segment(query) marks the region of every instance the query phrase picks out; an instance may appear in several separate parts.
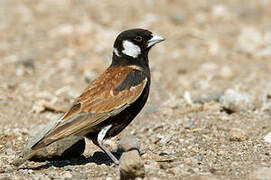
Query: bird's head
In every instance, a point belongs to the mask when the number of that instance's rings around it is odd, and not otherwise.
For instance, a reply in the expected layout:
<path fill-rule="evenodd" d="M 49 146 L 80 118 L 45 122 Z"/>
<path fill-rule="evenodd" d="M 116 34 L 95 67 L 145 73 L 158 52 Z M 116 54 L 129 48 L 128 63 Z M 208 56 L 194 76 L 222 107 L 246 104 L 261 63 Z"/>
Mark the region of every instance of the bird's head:
<path fill-rule="evenodd" d="M 118 35 L 115 41 L 114 46 L 113 56 L 116 56 L 117 58 L 126 59 L 140 59 L 143 57 L 147 57 L 149 50 L 156 44 L 164 40 L 164 38 L 149 31 L 144 29 L 131 29 L 122 32 Z"/>

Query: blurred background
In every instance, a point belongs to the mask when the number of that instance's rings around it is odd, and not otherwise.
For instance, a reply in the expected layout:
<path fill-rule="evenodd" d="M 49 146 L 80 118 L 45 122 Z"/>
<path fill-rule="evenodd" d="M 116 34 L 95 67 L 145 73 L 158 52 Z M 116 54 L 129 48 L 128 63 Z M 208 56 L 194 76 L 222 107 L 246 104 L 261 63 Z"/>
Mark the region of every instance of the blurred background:
<path fill-rule="evenodd" d="M 104 71 L 111 61 L 113 41 L 121 31 L 132 28 L 144 28 L 164 37 L 166 41 L 154 47 L 149 55 L 152 77 L 151 97 L 143 111 L 117 139 L 127 135 L 133 135 L 140 139 L 144 151 L 153 158 L 147 158 L 146 174 L 147 178 L 157 177 L 186 177 L 206 175 L 217 178 L 234 179 L 254 177 L 257 172 L 271 166 L 270 155 L 270 144 L 264 138 L 271 130 L 270 124 L 271 108 L 271 20 L 271 0 L 229 0 L 225 1 L 213 0 L 142 0 L 136 1 L 104 0 L 100 1 L 88 0 L 45 0 L 41 1 L 13 0 L 0 0 L 0 7 L 0 154 L 0 164 L 5 175 L 8 164 L 25 143 L 36 127 L 58 117 L 69 108 L 72 102 L 94 78 Z M 115 167 L 95 167 L 101 170 L 84 176 L 89 177 L 107 177 L 103 172 L 115 173 L 119 170 Z M 173 163 L 161 163 L 150 160 L 164 152 L 174 158 Z M 230 141 L 233 128 L 241 130 L 241 139 Z M 30 177 L 43 172 L 35 171 L 25 176 Z M 19 176 L 14 171 L 13 176 Z M 93 152 L 97 150 L 93 145 Z M 231 95 L 226 96 L 225 92 Z"/>

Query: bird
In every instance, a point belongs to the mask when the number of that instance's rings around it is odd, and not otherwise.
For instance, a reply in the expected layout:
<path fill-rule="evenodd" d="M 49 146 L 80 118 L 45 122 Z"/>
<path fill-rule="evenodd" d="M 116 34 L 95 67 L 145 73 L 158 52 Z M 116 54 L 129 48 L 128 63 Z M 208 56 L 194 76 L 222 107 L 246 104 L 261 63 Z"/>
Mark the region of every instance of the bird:
<path fill-rule="evenodd" d="M 150 49 L 157 43 L 164 41 L 163 37 L 153 33 L 148 30 L 136 28 L 137 29 L 129 29 L 122 32 L 117 36 L 113 46 L 113 52 L 111 65 L 96 79 L 89 84 L 80 96 L 76 98 L 68 111 L 60 118 L 50 124 L 50 128 L 48 128 L 35 138 L 31 145 L 23 155 L 24 160 L 30 159 L 37 151 L 59 140 L 69 136 L 74 136 L 85 137 L 89 139 L 102 150 L 106 153 L 115 164 L 119 164 L 119 160 L 104 145 L 102 140 L 113 137 L 120 133 L 138 114 L 144 106 L 148 98 L 150 89 L 151 77 L 148 54 Z"/>

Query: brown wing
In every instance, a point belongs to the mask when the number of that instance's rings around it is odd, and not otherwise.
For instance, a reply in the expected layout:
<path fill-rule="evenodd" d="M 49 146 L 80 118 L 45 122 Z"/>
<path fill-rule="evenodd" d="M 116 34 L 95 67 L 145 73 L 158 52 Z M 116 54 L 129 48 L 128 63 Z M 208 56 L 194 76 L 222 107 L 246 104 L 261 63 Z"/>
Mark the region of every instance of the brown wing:
<path fill-rule="evenodd" d="M 70 135 L 83 136 L 88 133 L 92 131 L 94 126 L 100 123 L 108 118 L 117 114 L 135 101 L 141 94 L 147 83 L 147 77 L 140 83 L 134 86 L 133 85 L 130 89 L 126 89 L 119 91 L 115 89 L 126 79 L 127 75 L 133 71 L 139 71 L 129 67 L 114 67 L 114 66 L 107 69 L 104 74 L 103 74 L 89 85 L 82 94 L 81 96 L 76 99 L 72 107 L 44 137 L 31 148 L 33 149 L 38 149 L 54 142 L 60 139 Z"/>

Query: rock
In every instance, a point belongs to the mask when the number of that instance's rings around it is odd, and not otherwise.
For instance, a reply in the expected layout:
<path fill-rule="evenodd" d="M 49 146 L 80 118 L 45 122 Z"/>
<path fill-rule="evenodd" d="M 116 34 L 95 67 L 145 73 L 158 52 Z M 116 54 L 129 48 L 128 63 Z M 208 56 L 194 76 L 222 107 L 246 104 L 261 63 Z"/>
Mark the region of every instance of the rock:
<path fill-rule="evenodd" d="M 264 46 L 264 37 L 262 33 L 260 32 L 258 28 L 250 27 L 246 27 L 242 29 L 239 36 L 238 37 L 237 44 L 238 42 L 238 49 L 243 52 L 245 53 L 252 54 L 257 53 L 262 46 Z"/>
<path fill-rule="evenodd" d="M 257 57 L 270 57 L 271 55 L 271 47 L 267 47 L 265 48 L 260 50 L 254 55 Z"/>
<path fill-rule="evenodd" d="M 62 71 L 66 70 L 64 71 L 71 71 L 74 66 L 74 60 L 73 60 L 69 58 L 63 58 L 59 60 L 58 63 L 58 68 L 62 70 Z"/>
<path fill-rule="evenodd" d="M 72 174 L 71 173 L 67 171 L 68 172 L 66 172 L 63 174 L 62 174 L 61 178 L 66 179 L 72 179 Z"/>
<path fill-rule="evenodd" d="M 86 145 L 85 140 L 83 137 L 69 136 L 53 143 L 46 147 L 41 149 L 35 153 L 32 157 L 29 158 L 29 160 L 36 161 L 40 162 L 50 160 L 65 160 L 81 156 L 84 152 L 85 148 Z M 11 164 L 17 167 L 21 166 L 27 159 L 24 158 L 23 155 L 19 155 L 21 156 L 16 158 Z M 23 154 L 25 154 L 30 151 L 28 145 L 24 150 Z"/>
<path fill-rule="evenodd" d="M 214 101 L 218 102 L 221 97 L 223 96 L 224 92 L 225 91 L 218 91 L 220 92 L 209 93 L 211 94 L 202 95 L 202 96 L 198 98 L 193 101 L 195 103 L 205 103 L 209 102 Z"/>
<path fill-rule="evenodd" d="M 264 141 L 270 143 L 271 143 L 271 132 L 270 132 L 264 137 Z"/>
<path fill-rule="evenodd" d="M 218 65 L 215 63 L 211 62 L 207 62 L 205 63 L 200 66 L 200 70 L 206 72 L 213 72 L 217 70 L 218 69 Z"/>
<path fill-rule="evenodd" d="M 228 15 L 229 13 L 229 11 L 226 6 L 222 5 L 214 5 L 212 8 L 212 15 L 218 17 L 223 17 Z"/>
<path fill-rule="evenodd" d="M 194 121 L 187 119 L 189 120 L 184 121 L 183 126 L 185 129 L 194 129 L 196 127 Z"/>
<path fill-rule="evenodd" d="M 249 180 L 270 180 L 271 178 L 271 168 L 266 167 L 262 167 L 260 168 L 259 168 L 249 174 L 248 177 Z"/>
<path fill-rule="evenodd" d="M 183 24 L 185 21 L 185 17 L 180 14 L 170 14 L 169 17 L 172 22 L 177 25 Z"/>
<path fill-rule="evenodd" d="M 244 130 L 237 128 L 232 128 L 230 131 L 230 141 L 244 141 L 248 139 L 248 135 L 247 134 Z"/>
<path fill-rule="evenodd" d="M 31 111 L 34 113 L 38 114 L 44 111 L 45 109 L 44 103 L 45 105 L 46 103 L 46 101 L 44 100 L 37 100 L 33 106 Z"/>
<path fill-rule="evenodd" d="M 225 91 L 224 95 L 220 97 L 219 101 L 222 105 L 225 110 L 232 112 L 237 112 L 251 110 L 254 108 L 254 103 L 253 105 L 252 98 L 248 95 L 246 94 L 242 94 L 235 91 L 231 89 L 229 89 Z"/>
<path fill-rule="evenodd" d="M 144 164 L 143 163 L 137 150 L 130 150 L 132 151 L 124 152 L 122 155 L 120 159 L 120 163 L 119 167 L 120 173 L 120 179 L 122 180 L 135 179 L 136 177 L 140 177 L 144 178 L 145 174 Z"/>
<path fill-rule="evenodd" d="M 233 77 L 234 75 L 232 68 L 228 66 L 223 66 L 220 70 L 219 74 L 222 78 L 229 79 Z"/>
<path fill-rule="evenodd" d="M 184 99 L 187 104 L 192 105 L 193 103 L 193 101 L 192 101 L 190 93 L 187 91 L 185 91 L 184 94 Z"/>
<path fill-rule="evenodd" d="M 84 152 L 85 146 L 85 139 L 81 137 L 70 136 L 70 137 L 65 138 L 58 141 L 38 151 L 30 160 L 37 161 L 44 161 L 52 159 L 69 159 L 81 156 Z"/>
<path fill-rule="evenodd" d="M 34 60 L 30 58 L 25 59 L 19 60 L 16 62 L 17 67 L 18 66 L 23 66 L 27 68 L 34 69 L 35 67 Z"/>
<path fill-rule="evenodd" d="M 36 154 L 29 159 L 39 161 L 45 161 L 45 160 L 58 158 L 63 159 L 69 159 L 71 158 L 80 156 L 84 152 L 85 146 L 85 141 L 83 137 L 74 136 L 70 136 L 55 142 L 48 146 L 39 150 Z M 55 125 L 58 121 L 58 120 L 49 123 L 30 140 L 26 146 L 24 150 L 24 154 L 26 154 L 30 151 L 31 147 L 43 138 Z"/>
<path fill-rule="evenodd" d="M 124 138 L 119 141 L 118 144 L 118 149 L 125 152 L 128 151 L 132 149 L 137 149 L 139 152 L 140 148 L 140 143 L 138 139 L 133 136 L 129 136 L 129 137 Z"/>

